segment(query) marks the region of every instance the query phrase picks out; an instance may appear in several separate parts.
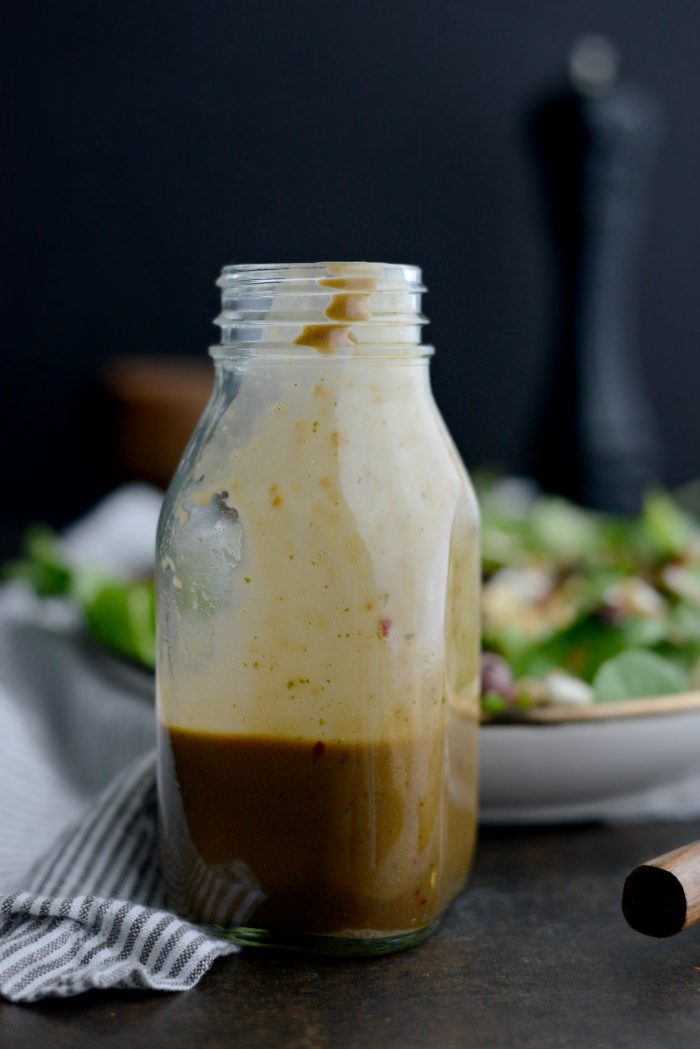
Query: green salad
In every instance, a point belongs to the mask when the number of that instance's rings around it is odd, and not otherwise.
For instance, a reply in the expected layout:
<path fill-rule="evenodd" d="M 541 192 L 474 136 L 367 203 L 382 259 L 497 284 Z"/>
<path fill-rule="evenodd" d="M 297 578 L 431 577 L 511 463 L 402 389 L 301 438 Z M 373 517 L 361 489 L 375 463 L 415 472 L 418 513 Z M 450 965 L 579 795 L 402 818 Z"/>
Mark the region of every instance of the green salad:
<path fill-rule="evenodd" d="M 639 518 L 629 519 L 588 512 L 562 499 L 539 494 L 526 482 L 507 480 L 478 484 L 483 518 L 483 595 L 482 709 L 487 716 L 510 715 L 544 705 L 579 705 L 680 693 L 700 686 L 700 523 L 666 492 L 649 493 Z"/>
<path fill-rule="evenodd" d="M 527 481 L 480 479 L 477 484 L 483 519 L 483 594 L 482 712 L 486 719 L 519 716 L 541 706 L 574 706 L 664 695 L 700 688 L 700 520 L 664 491 L 649 494 L 639 518 L 627 519 L 588 512 L 564 500 L 540 494 Z M 26 535 L 21 559 L 7 566 L 4 575 L 26 581 L 38 594 L 64 596 L 79 606 L 91 637 L 114 653 L 152 669 L 155 661 L 154 589 L 152 580 L 128 581 L 94 570 L 70 565 L 55 534 L 45 527 L 34 527 Z"/>
<path fill-rule="evenodd" d="M 152 580 L 130 581 L 115 577 L 97 569 L 71 566 L 63 553 L 58 537 L 46 526 L 34 526 L 25 534 L 21 559 L 6 565 L 4 574 L 6 578 L 23 580 L 41 596 L 62 596 L 74 602 L 82 612 L 88 631 L 95 641 L 120 656 L 149 668 L 155 666 L 155 603 L 154 586 Z"/>

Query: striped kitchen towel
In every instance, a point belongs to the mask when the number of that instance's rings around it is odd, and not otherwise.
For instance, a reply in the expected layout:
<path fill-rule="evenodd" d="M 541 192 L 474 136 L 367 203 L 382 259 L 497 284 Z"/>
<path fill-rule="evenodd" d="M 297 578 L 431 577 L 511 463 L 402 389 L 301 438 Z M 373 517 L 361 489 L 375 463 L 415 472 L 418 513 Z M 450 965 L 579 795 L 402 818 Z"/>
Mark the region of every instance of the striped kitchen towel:
<path fill-rule="evenodd" d="M 156 860 L 154 756 L 150 753 L 137 759 L 105 789 L 83 818 L 62 834 L 28 875 L 25 890 L 5 896 L 0 905 L 0 992 L 13 1001 L 33 1001 L 49 995 L 68 996 L 93 988 L 107 987 L 182 990 L 194 986 L 218 956 L 233 952 L 233 945 L 210 936 L 164 909 L 163 892 Z"/>
<path fill-rule="evenodd" d="M 167 911 L 157 860 L 153 689 L 147 676 L 140 687 L 124 680 L 85 639 L 72 611 L 60 602 L 38 600 L 18 585 L 0 587 L 0 994 L 13 1001 L 32 1002 L 47 996 L 69 996 L 97 987 L 181 990 L 194 986 L 216 958 L 237 949 Z M 129 499 L 122 498 L 121 512 L 129 511 Z"/>

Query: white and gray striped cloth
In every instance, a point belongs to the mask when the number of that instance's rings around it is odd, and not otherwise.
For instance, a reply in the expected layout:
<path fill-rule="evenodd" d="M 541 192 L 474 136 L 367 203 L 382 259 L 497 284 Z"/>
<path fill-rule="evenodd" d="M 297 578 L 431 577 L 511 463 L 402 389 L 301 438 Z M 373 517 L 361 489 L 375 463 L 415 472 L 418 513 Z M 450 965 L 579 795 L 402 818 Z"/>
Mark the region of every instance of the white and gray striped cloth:
<path fill-rule="evenodd" d="M 19 586 L 0 587 L 0 995 L 14 1001 L 30 1002 L 48 996 L 69 996 L 97 987 L 181 990 L 195 985 L 217 957 L 236 951 L 232 944 L 212 937 L 166 910 L 157 860 L 153 701 L 148 682 L 125 681 L 114 666 L 86 642 L 74 615 L 62 602 L 38 600 Z M 154 526 L 158 500 L 152 492 L 137 490 L 122 493 L 96 515 L 93 532 L 120 518 L 133 520 L 135 509 Z M 86 543 L 91 538 L 90 521 L 81 525 Z M 141 528 L 139 542 L 152 542 Z"/>

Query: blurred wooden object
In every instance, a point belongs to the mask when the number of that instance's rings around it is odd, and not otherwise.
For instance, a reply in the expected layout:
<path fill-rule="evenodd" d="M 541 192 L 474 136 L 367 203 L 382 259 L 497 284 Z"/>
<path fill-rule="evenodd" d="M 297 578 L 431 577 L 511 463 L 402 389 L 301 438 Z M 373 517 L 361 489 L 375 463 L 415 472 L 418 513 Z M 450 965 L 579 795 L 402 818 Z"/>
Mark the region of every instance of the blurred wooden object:
<path fill-rule="evenodd" d="M 116 468 L 126 478 L 144 480 L 163 488 L 167 486 L 178 464 L 184 448 L 209 398 L 213 383 L 213 368 L 208 360 L 196 358 L 163 358 L 119 357 L 110 363 L 104 375 L 102 384 L 112 416 L 112 451 Z"/>
<path fill-rule="evenodd" d="M 623 890 L 622 907 L 625 918 L 632 928 L 647 935 L 663 938 L 671 936 L 700 922 L 700 841 L 695 841 L 637 867 L 627 877 Z"/>

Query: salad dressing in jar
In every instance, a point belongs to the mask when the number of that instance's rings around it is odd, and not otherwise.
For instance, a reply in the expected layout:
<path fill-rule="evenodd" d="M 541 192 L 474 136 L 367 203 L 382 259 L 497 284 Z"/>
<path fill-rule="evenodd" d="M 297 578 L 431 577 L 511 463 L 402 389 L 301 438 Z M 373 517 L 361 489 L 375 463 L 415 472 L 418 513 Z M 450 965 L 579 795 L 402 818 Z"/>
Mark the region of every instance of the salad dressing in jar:
<path fill-rule="evenodd" d="M 171 902 L 180 912 L 246 943 L 301 947 L 335 953 L 379 953 L 412 944 L 429 933 L 465 881 L 473 849 L 476 815 L 476 741 L 478 724 L 479 572 L 478 513 L 469 480 L 432 399 L 428 373 L 429 349 L 420 342 L 420 271 L 414 267 L 363 263 L 231 266 L 223 271 L 222 343 L 212 349 L 217 375 L 214 393 L 167 495 L 161 518 L 157 561 L 160 850 Z"/>

